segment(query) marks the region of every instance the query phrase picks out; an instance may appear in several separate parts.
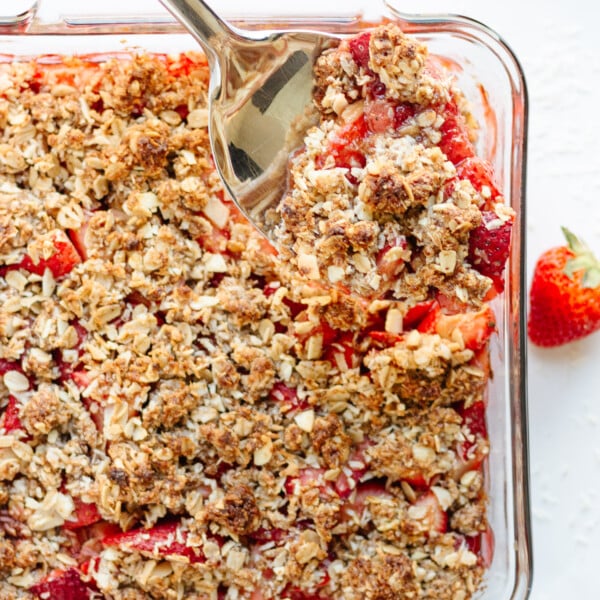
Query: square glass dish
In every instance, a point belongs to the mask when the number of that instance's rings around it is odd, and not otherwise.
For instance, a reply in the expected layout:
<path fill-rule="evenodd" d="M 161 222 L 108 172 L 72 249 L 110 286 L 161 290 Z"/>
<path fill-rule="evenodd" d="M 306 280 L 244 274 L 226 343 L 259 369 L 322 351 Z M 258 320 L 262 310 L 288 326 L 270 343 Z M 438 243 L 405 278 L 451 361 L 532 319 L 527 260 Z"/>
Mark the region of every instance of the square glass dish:
<path fill-rule="evenodd" d="M 492 379 L 490 383 L 487 420 L 491 447 L 487 470 L 490 520 L 495 542 L 493 559 L 482 588 L 475 597 L 481 600 L 525 600 L 529 593 L 532 574 L 528 482 L 525 330 L 525 189 L 527 98 L 524 77 L 517 60 L 500 38 L 485 26 L 465 18 L 445 15 L 426 16 L 404 14 L 390 4 L 381 7 L 380 15 L 366 14 L 346 15 L 341 18 L 311 16 L 244 18 L 232 19 L 236 25 L 254 28 L 289 26 L 351 34 L 383 20 L 395 20 L 406 31 L 426 43 L 431 53 L 440 56 L 456 77 L 458 86 L 465 94 L 480 125 L 477 144 L 479 154 L 492 162 L 506 201 L 517 215 L 512 234 L 512 251 L 507 268 L 505 292 L 493 301 L 498 330 L 491 343 Z M 0 15 L 0 61 L 45 56 L 50 63 L 56 55 L 106 56 L 133 49 L 162 53 L 172 53 L 198 48 L 193 39 L 165 14 L 130 14 L 119 17 L 81 14 L 81 3 L 73 3 L 73 12 L 67 16 L 53 14 L 48 0 L 30 7 L 25 5 L 14 15 Z"/>

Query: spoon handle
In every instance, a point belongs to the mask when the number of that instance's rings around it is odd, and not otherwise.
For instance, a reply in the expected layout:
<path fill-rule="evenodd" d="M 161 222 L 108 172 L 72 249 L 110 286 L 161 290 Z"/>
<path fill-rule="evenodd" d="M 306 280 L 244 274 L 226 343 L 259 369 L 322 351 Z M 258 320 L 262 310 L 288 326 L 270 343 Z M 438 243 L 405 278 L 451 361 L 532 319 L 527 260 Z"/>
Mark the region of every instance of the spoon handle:
<path fill-rule="evenodd" d="M 162 4 L 195 36 L 204 50 L 211 66 L 218 62 L 218 50 L 227 39 L 239 37 L 223 20 L 219 18 L 209 6 L 202 0 L 161 0 Z"/>

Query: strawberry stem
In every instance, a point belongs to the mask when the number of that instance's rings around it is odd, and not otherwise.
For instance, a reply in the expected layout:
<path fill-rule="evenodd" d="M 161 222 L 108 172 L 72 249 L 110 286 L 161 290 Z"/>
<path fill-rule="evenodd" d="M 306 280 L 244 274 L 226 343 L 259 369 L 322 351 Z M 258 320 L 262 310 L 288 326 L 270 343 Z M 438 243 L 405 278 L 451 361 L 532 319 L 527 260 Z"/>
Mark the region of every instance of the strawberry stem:
<path fill-rule="evenodd" d="M 596 258 L 590 248 L 574 234 L 566 228 L 562 227 L 563 234 L 564 234 L 569 248 L 574 255 L 574 257 L 568 260 L 565 266 L 564 272 L 572 280 L 576 272 L 583 271 L 582 287 L 587 288 L 595 288 L 600 286 L 600 263 Z"/>

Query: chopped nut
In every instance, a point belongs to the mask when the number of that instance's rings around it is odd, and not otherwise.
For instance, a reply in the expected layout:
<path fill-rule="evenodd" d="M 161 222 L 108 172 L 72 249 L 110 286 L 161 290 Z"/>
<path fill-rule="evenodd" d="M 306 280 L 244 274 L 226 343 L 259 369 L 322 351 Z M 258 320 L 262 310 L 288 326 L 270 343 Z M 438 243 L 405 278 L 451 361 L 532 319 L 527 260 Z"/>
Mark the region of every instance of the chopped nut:
<path fill-rule="evenodd" d="M 314 280 L 318 280 L 320 277 L 320 275 L 317 258 L 315 255 L 302 253 L 298 255 L 298 267 L 301 273 L 309 279 Z"/>
<path fill-rule="evenodd" d="M 439 262 L 440 270 L 444 273 L 449 274 L 453 273 L 456 267 L 457 261 L 456 252 L 453 250 L 442 250 L 439 255 Z"/>
<path fill-rule="evenodd" d="M 445 488 L 438 486 L 432 486 L 431 489 L 436 496 L 441 506 L 444 511 L 448 510 L 452 504 L 452 498 L 450 493 Z"/>
<path fill-rule="evenodd" d="M 294 416 L 294 420 L 300 429 L 306 432 L 310 433 L 313 429 L 315 418 L 314 410 L 310 409 L 298 414 Z"/>
<path fill-rule="evenodd" d="M 208 126 L 208 110 L 203 108 L 201 109 L 196 109 L 190 112 L 187 117 L 187 121 L 188 125 L 192 128 L 204 128 Z"/>
<path fill-rule="evenodd" d="M 295 555 L 296 559 L 301 564 L 305 564 L 317 557 L 318 557 L 321 551 L 320 544 L 320 539 L 316 533 L 310 530 L 306 530 L 301 533 L 299 537 L 298 544 Z"/>
<path fill-rule="evenodd" d="M 228 207 L 215 196 L 209 196 L 204 207 L 203 212 L 215 225 L 217 227 L 221 229 L 225 227 L 228 221 L 230 212 Z"/>
<path fill-rule="evenodd" d="M 222 255 L 218 254 L 207 253 L 204 258 L 204 262 L 206 270 L 213 273 L 227 273 L 227 264 L 225 260 Z"/>
<path fill-rule="evenodd" d="M 412 452 L 413 456 L 418 464 L 425 465 L 432 462 L 435 458 L 435 451 L 431 448 L 424 446 L 420 444 L 415 444 L 412 448 Z"/>
<path fill-rule="evenodd" d="M 321 357 L 323 346 L 323 338 L 322 334 L 318 334 L 310 337 L 307 342 L 306 347 L 307 360 L 315 360 Z"/>
<path fill-rule="evenodd" d="M 272 444 L 270 441 L 264 445 L 254 451 L 253 459 L 255 466 L 263 466 L 267 464 L 271 459 L 273 455 Z"/>
<path fill-rule="evenodd" d="M 401 312 L 397 309 L 389 309 L 386 314 L 385 329 L 388 332 L 394 334 L 398 334 L 402 332 L 403 328 L 403 317 Z"/>
<path fill-rule="evenodd" d="M 340 281 L 344 278 L 345 274 L 345 270 L 341 267 L 335 266 L 333 265 L 328 267 L 328 278 L 331 283 L 336 283 Z"/>
<path fill-rule="evenodd" d="M 26 376 L 22 373 L 18 371 L 13 370 L 9 370 L 4 373 L 3 378 L 4 383 L 7 388 L 10 392 L 15 393 L 23 392 L 28 390 L 30 385 L 28 380 Z"/>

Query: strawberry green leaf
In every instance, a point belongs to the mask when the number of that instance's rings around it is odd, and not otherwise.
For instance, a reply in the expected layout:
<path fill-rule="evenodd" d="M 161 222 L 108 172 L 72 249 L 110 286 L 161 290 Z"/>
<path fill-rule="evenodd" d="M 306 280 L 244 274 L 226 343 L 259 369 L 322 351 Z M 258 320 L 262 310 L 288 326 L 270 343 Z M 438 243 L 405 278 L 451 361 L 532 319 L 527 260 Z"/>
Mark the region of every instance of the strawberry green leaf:
<path fill-rule="evenodd" d="M 600 286 L 600 263 L 596 258 L 590 248 L 574 234 L 566 228 L 562 227 L 563 234 L 564 234 L 569 248 L 574 255 L 574 257 L 568 260 L 565 266 L 564 271 L 569 278 L 573 279 L 575 273 L 583 270 L 582 285 L 585 288 L 595 288 Z"/>

